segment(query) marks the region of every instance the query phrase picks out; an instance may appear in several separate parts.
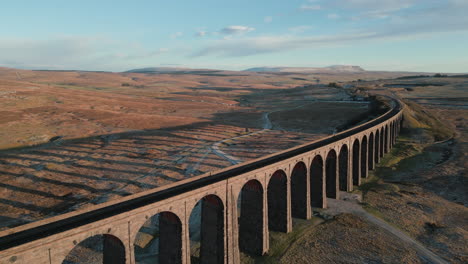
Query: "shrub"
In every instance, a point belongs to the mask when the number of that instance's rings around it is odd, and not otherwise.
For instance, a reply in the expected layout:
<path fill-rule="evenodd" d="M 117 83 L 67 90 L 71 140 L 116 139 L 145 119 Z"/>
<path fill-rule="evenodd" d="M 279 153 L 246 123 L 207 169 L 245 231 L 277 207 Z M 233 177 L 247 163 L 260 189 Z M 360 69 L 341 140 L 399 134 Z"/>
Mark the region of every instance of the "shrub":
<path fill-rule="evenodd" d="M 446 77 L 448 76 L 445 74 L 436 73 L 433 77 L 437 78 Z"/>
<path fill-rule="evenodd" d="M 343 88 L 341 86 L 334 82 L 330 82 L 328 85 L 328 87 L 339 88 Z"/>

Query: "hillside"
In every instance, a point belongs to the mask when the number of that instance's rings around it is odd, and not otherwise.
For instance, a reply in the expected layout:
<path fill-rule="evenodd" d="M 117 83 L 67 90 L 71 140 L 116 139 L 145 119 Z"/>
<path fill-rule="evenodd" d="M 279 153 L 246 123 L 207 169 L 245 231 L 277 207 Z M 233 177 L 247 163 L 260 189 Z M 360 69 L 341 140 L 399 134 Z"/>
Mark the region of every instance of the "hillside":
<path fill-rule="evenodd" d="M 351 73 L 355 72 L 357 73 L 361 72 L 365 72 L 365 70 L 359 66 L 345 65 L 332 65 L 334 66 L 322 67 L 261 67 L 251 68 L 244 71 L 253 72 L 280 72 L 301 73 Z"/>

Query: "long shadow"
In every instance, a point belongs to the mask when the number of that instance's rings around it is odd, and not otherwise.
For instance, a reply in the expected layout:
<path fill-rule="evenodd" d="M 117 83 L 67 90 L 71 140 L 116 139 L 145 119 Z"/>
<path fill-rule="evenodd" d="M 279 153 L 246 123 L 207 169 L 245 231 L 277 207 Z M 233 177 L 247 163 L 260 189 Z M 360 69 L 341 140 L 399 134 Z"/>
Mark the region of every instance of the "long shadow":
<path fill-rule="evenodd" d="M 47 198 L 51 198 L 61 200 L 67 201 L 71 199 L 64 196 L 59 196 L 46 192 L 30 189 L 25 188 L 12 185 L 3 183 L 0 183 L 0 187 L 3 188 L 15 191 L 27 193 L 35 195 L 42 196 Z"/>
<path fill-rule="evenodd" d="M 6 199 L 0 198 L 0 203 L 1 203 L 12 206 L 18 208 L 25 209 L 31 211 L 42 212 L 48 210 L 48 208 L 40 206 L 29 204 L 24 203 L 22 202 L 14 201 Z"/>
<path fill-rule="evenodd" d="M 70 187 L 85 190 L 92 193 L 106 193 L 111 191 L 113 189 L 97 189 L 86 185 L 75 183 L 69 183 L 61 181 L 49 179 L 47 178 L 38 177 L 34 175 L 30 174 L 21 174 L 8 172 L 4 171 L 0 171 L 0 175 L 2 174 L 17 177 L 24 177 L 32 180 L 36 182 L 41 182 L 68 187 Z"/>
<path fill-rule="evenodd" d="M 256 118 L 261 117 L 259 110 L 264 111 L 273 110 L 276 106 L 271 102 L 277 102 L 279 97 L 286 94 L 289 99 L 295 96 L 312 95 L 314 91 L 310 91 L 303 88 L 283 89 L 271 91 L 241 88 L 252 92 L 252 94 L 242 95 L 238 97 L 240 104 L 256 104 L 257 109 L 250 112 L 244 111 L 216 113 L 209 120 L 186 125 L 169 127 L 161 129 L 149 129 L 138 131 L 105 134 L 76 139 L 66 139 L 48 143 L 14 149 L 0 150 L 0 169 L 2 165 L 1 158 L 47 163 L 58 163 L 69 167 L 73 161 L 58 162 L 47 157 L 90 161 L 100 165 L 75 165 L 79 168 L 110 172 L 121 177 L 128 177 L 128 175 L 137 175 L 153 177 L 169 182 L 174 182 L 184 178 L 187 170 L 174 168 L 176 161 L 163 156 L 151 161 L 169 164 L 151 164 L 142 162 L 117 160 L 112 157 L 101 158 L 89 157 L 93 154 L 105 154 L 104 151 L 117 152 L 125 152 L 136 156 L 127 158 L 142 160 L 146 158 L 144 152 L 127 150 L 141 148 L 158 151 L 171 156 L 181 157 L 185 164 L 190 166 L 198 163 L 198 159 L 204 158 L 201 166 L 213 168 L 221 168 L 225 166 L 215 163 L 221 161 L 226 162 L 224 159 L 204 156 L 200 151 L 213 143 L 226 138 L 230 138 L 234 133 L 239 133 L 246 129 L 259 129 L 259 123 Z M 101 196 L 114 194 L 122 197 L 130 193 L 120 189 L 125 188 L 122 184 L 135 186 L 139 188 L 154 188 L 158 185 L 144 183 L 137 180 L 128 180 L 117 178 L 100 177 L 81 173 L 69 172 L 44 167 L 41 169 L 59 175 L 56 179 L 39 177 L 29 173 L 16 173 L 4 171 L 0 171 L 0 175 L 28 178 L 36 184 L 48 184 L 56 186 L 82 190 L 91 193 L 85 200 L 93 199 L 98 203 Z M 59 206 L 62 211 L 78 200 L 73 200 L 42 191 L 15 186 L 8 184 L 1 184 L 0 188 L 4 188 L 40 196 L 58 199 L 64 202 Z M 94 181 L 122 183 L 118 187 L 98 188 L 92 184 L 72 183 L 63 181 L 71 177 L 76 177 Z M 264 143 L 252 146 L 255 150 L 256 157 L 263 155 L 262 149 L 280 149 L 288 147 L 297 142 L 269 145 Z M 143 173 L 133 170 L 117 169 L 101 167 L 100 164 L 112 164 L 145 168 L 151 168 L 150 172 Z M 16 203 L 3 198 L 0 202 L 25 209 L 46 212 L 49 208 L 37 207 L 23 203 Z M 30 166 L 12 163 L 5 161 L 6 166 L 16 166 L 21 168 L 34 169 Z M 171 177 L 164 174 L 164 170 L 176 172 L 181 178 Z M 293 105 L 306 100 L 289 100 L 286 104 Z M 62 150 L 74 153 L 56 153 L 50 152 Z M 157 146 L 171 146 L 170 151 Z M 192 175 L 199 174 L 201 170 L 195 170 Z M 236 130 L 228 128 L 235 126 L 241 129 Z M 220 89 L 205 87 L 204 90 Z M 113 157 L 124 157 L 121 153 Z M 27 155 L 37 155 L 37 157 L 27 157 Z M 83 153 L 86 157 L 77 155 Z"/>

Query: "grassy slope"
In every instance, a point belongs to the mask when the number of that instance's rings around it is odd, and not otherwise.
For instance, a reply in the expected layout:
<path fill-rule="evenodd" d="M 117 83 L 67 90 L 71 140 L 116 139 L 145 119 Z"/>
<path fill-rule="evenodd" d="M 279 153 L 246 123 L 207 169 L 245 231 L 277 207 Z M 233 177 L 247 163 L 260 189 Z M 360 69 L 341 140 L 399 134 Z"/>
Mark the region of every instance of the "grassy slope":
<path fill-rule="evenodd" d="M 404 114 L 404 122 L 402 132 L 395 147 L 381 161 L 375 171 L 371 172 L 369 178 L 359 189 L 363 192 L 364 200 L 364 207 L 370 212 L 399 228 L 422 243 L 435 253 L 445 258 L 452 263 L 466 263 L 467 258 L 464 253 L 468 248 L 467 242 L 466 221 L 468 214 L 468 209 L 459 202 L 447 199 L 445 194 L 450 191 L 453 196 L 457 194 L 456 190 L 451 190 L 447 187 L 449 183 L 459 179 L 460 168 L 449 164 L 450 155 L 455 147 L 454 141 L 449 139 L 453 138 L 454 132 L 450 126 L 442 122 L 428 110 L 413 102 L 406 102 L 408 106 Z"/>
<path fill-rule="evenodd" d="M 363 205 L 366 210 L 407 233 L 423 243 L 436 253 L 456 263 L 465 261 L 462 253 L 466 247 L 466 242 L 461 241 L 466 234 L 459 232 L 459 218 L 455 223 L 445 220 L 449 215 L 463 219 L 463 209 L 461 215 L 453 214 L 453 210 L 459 210 L 461 206 L 452 203 L 419 186 L 418 178 L 412 179 L 412 175 L 440 164 L 446 160 L 444 156 L 446 149 L 448 143 L 435 143 L 439 141 L 450 139 L 454 133 L 449 126 L 445 125 L 430 112 L 413 102 L 406 102 L 408 106 L 404 113 L 404 123 L 402 131 L 397 143 L 389 154 L 385 155 L 375 171 L 370 172 L 370 176 L 355 192 L 363 192 L 364 200 Z M 273 233 L 270 237 L 270 251 L 268 256 L 253 259 L 243 255 L 244 263 L 305 263 L 312 261 L 323 263 L 358 261 L 364 261 L 364 259 L 354 259 L 357 255 L 366 256 L 365 252 L 374 251 L 374 261 L 402 261 L 408 263 L 416 263 L 420 261 L 411 250 L 401 248 L 391 238 L 385 239 L 385 234 L 381 234 L 376 227 L 364 223 L 350 214 L 346 216 L 352 220 L 343 221 L 337 220 L 326 221 L 318 226 L 312 222 L 305 221 L 290 234 Z M 336 240 L 336 236 L 344 236 L 337 231 L 343 224 L 347 235 L 355 237 L 361 242 L 350 240 L 346 242 Z M 353 232 L 356 223 L 360 223 L 359 232 Z M 378 234 L 371 239 L 363 234 Z M 392 259 L 392 257 L 401 257 L 401 259 Z M 349 252 L 355 252 L 355 256 Z"/>

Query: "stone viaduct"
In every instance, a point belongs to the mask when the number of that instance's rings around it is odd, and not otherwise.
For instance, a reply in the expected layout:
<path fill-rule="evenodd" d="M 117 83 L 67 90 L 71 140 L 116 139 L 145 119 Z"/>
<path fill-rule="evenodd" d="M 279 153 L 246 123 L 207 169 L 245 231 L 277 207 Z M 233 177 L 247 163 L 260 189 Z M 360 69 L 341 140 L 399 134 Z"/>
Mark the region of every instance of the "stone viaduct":
<path fill-rule="evenodd" d="M 361 182 L 395 143 L 401 126 L 403 105 L 398 101 L 393 100 L 391 109 L 382 115 L 368 122 L 331 136 L 249 162 L 229 167 L 215 173 L 198 176 L 86 209 L 65 214 L 17 227 L 0 233 L 0 264 L 20 263 L 29 264 L 60 264 L 78 244 L 92 237 L 102 238 L 103 264 L 129 264 L 140 263 L 136 256 L 145 234 L 141 231 L 152 226 L 158 227 L 157 235 L 159 242 L 155 249 L 160 263 L 192 263 L 189 220 L 195 207 L 200 208 L 199 254 L 196 263 L 240 263 L 240 252 L 256 255 L 266 254 L 269 249 L 269 231 L 291 232 L 292 228 L 292 217 L 310 219 L 313 208 L 323 208 L 327 206 L 327 197 L 338 199 L 340 191 L 350 191 Z"/>

